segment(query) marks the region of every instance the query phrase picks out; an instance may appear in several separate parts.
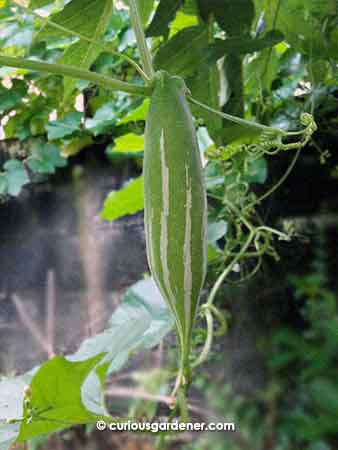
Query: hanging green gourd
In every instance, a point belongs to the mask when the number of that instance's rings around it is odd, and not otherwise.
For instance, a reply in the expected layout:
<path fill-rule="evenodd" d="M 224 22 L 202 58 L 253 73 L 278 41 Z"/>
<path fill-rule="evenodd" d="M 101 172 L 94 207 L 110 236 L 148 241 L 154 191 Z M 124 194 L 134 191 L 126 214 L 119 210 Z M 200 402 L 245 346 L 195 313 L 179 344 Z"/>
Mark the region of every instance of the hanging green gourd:
<path fill-rule="evenodd" d="M 148 261 L 153 278 L 174 315 L 181 352 L 181 367 L 188 366 L 192 330 L 199 298 L 205 278 L 207 262 L 207 210 L 206 193 L 203 181 L 201 159 L 193 119 L 186 98 L 187 89 L 183 79 L 161 71 L 154 76 L 150 107 L 146 124 L 144 164 L 145 225 Z"/>

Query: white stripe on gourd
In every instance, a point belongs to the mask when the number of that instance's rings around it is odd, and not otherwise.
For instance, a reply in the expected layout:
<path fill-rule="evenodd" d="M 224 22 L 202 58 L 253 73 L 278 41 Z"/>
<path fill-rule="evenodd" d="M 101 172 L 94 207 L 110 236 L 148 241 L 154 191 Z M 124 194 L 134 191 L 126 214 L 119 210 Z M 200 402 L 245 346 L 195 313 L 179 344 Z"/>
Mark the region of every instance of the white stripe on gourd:
<path fill-rule="evenodd" d="M 191 264 L 192 260 L 191 251 L 191 234 L 192 230 L 191 217 L 192 199 L 191 184 L 191 180 L 189 177 L 189 170 L 187 165 L 186 167 L 186 203 L 185 210 L 186 208 L 185 225 L 185 236 L 183 257 L 184 275 L 184 294 L 185 306 L 186 332 L 190 329 L 191 315 L 191 307 L 192 285 L 192 273 Z"/>
<path fill-rule="evenodd" d="M 185 346 L 184 353 L 188 355 L 190 346 L 191 332 L 201 289 L 205 278 L 207 261 L 206 229 L 207 221 L 207 205 L 202 173 L 202 167 L 193 120 L 185 96 L 186 90 L 184 81 L 165 72 L 158 72 L 155 77 L 153 92 L 146 124 L 144 163 L 145 215 L 145 225 L 148 261 L 152 275 L 163 296 L 174 314 L 181 345 Z"/>

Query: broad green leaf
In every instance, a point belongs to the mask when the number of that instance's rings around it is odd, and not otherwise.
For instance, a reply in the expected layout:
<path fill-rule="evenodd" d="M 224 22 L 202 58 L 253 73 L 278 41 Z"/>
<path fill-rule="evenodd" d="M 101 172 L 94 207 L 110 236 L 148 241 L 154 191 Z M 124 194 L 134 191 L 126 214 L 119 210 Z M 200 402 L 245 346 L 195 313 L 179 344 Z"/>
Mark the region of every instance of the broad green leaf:
<path fill-rule="evenodd" d="M 303 0 L 289 0 L 286 8 L 282 7 L 277 17 L 276 26 L 285 34 L 287 42 L 293 46 L 299 51 L 308 55 L 312 58 L 338 58 L 337 37 L 338 39 L 337 26 L 334 25 L 337 15 L 337 4 L 335 0 L 310 0 L 306 2 Z M 269 6 L 271 13 L 270 23 L 273 19 L 273 15 L 279 3 L 273 0 Z M 332 25 L 328 25 L 331 21 Z"/>
<path fill-rule="evenodd" d="M 23 413 L 23 406 L 24 390 L 26 386 L 30 384 L 32 378 L 32 374 L 28 373 L 25 375 L 1 380 L 0 383 L 0 450 L 8 450 L 18 437 L 20 428 L 20 423 L 7 424 L 6 419 L 17 419 L 22 417 Z"/>
<path fill-rule="evenodd" d="M 30 0 L 29 5 L 31 9 L 37 9 L 42 8 L 53 3 L 53 0 Z"/>
<path fill-rule="evenodd" d="M 199 25 L 199 21 L 197 16 L 195 15 L 186 14 L 182 11 L 178 11 L 175 18 L 170 27 L 170 34 L 169 36 L 170 38 L 175 34 L 185 28 L 197 26 Z"/>
<path fill-rule="evenodd" d="M 131 182 L 119 191 L 114 191 L 108 195 L 104 203 L 103 209 L 101 212 L 101 217 L 106 220 L 111 221 L 129 214 L 134 214 L 144 209 L 143 177 L 139 177 Z"/>
<path fill-rule="evenodd" d="M 139 153 L 144 151 L 144 135 L 137 135 L 133 133 L 129 133 L 120 137 L 116 138 L 114 144 L 111 149 L 111 152 L 122 153 Z"/>
<path fill-rule="evenodd" d="M 220 83 L 219 72 L 216 65 L 201 64 L 197 72 L 186 80 L 188 88 L 189 88 L 193 97 L 197 100 L 207 105 L 216 110 L 219 110 L 219 95 Z M 222 118 L 211 112 L 194 104 L 190 104 L 191 111 L 195 117 L 202 118 L 212 139 L 216 142 L 219 140 L 222 127 Z"/>
<path fill-rule="evenodd" d="M 46 129 L 48 134 L 48 140 L 53 140 L 60 139 L 64 137 L 72 135 L 75 132 L 79 130 L 83 114 L 79 112 L 73 112 L 67 114 L 61 119 L 49 122 L 50 123 L 46 125 Z"/>
<path fill-rule="evenodd" d="M 0 381 L 0 422 L 9 419 L 14 419 L 21 418 L 23 413 L 23 405 L 22 405 L 24 394 L 24 388 L 30 384 L 32 377 L 31 373 L 24 374 L 26 375 L 11 378 L 7 378 Z M 1 424 L 0 427 L 1 430 Z"/>
<path fill-rule="evenodd" d="M 146 31 L 146 35 L 150 37 L 160 36 L 164 36 L 168 34 L 170 22 L 173 20 L 178 10 L 183 3 L 183 0 L 161 0 L 157 8 L 154 16 L 149 26 Z"/>
<path fill-rule="evenodd" d="M 184 77 L 193 73 L 199 68 L 201 52 L 208 44 L 208 32 L 207 27 L 203 26 L 185 28 L 177 33 L 167 42 L 163 44 L 155 55 L 154 62 L 156 69 L 163 69 L 175 74 L 180 75 Z"/>
<path fill-rule="evenodd" d="M 209 62 L 215 62 L 226 54 L 245 54 L 259 51 L 269 47 L 273 47 L 284 39 L 284 35 L 276 29 L 268 32 L 265 36 L 258 38 L 243 37 L 235 38 L 229 38 L 224 40 L 216 39 L 214 43 L 210 44 L 207 49 L 206 56 Z"/>
<path fill-rule="evenodd" d="M 138 8 L 141 18 L 142 23 L 145 28 L 148 23 L 149 19 L 153 9 L 154 8 L 155 0 L 136 0 L 137 2 Z M 129 6 L 130 3 L 129 0 L 125 0 L 125 3 Z"/>
<path fill-rule="evenodd" d="M 171 329 L 173 325 L 173 317 L 153 280 L 149 278 L 138 282 L 129 288 L 120 306 L 113 314 L 107 328 L 104 332 L 86 340 L 75 354 L 67 358 L 72 361 L 80 361 L 101 353 L 107 353 L 102 362 L 108 369 L 109 373 L 118 371 L 126 362 L 131 354 L 151 348 L 158 344 Z M 86 380 L 82 387 L 82 402 L 92 412 L 99 414 L 105 413 L 102 403 L 102 381 L 95 370 Z"/>
<path fill-rule="evenodd" d="M 100 41 L 106 30 L 109 24 L 112 12 L 113 4 L 112 0 L 73 0 L 66 5 L 62 11 L 52 16 L 53 22 L 79 33 L 96 41 Z M 85 69 L 89 69 L 102 50 L 96 43 L 80 40 L 69 47 L 59 59 L 58 62 L 62 64 L 71 65 Z M 65 37 L 63 32 L 47 24 L 39 33 L 37 37 L 38 40 L 48 39 L 58 37 Z M 64 82 L 65 88 L 65 98 L 67 99 L 74 89 L 76 84 L 76 80 L 66 77 Z"/>
<path fill-rule="evenodd" d="M 25 168 L 22 162 L 18 160 L 13 159 L 8 161 L 4 164 L 4 168 L 6 173 L 7 189 L 7 193 L 12 196 L 18 196 L 23 186 L 30 182 L 29 178 Z"/>
<path fill-rule="evenodd" d="M 217 241 L 223 237 L 224 237 L 227 232 L 228 227 L 227 222 L 223 221 L 225 220 L 222 220 L 218 221 L 209 221 L 208 226 L 208 242 L 209 244 L 213 244 Z"/>
<path fill-rule="evenodd" d="M 59 147 L 51 144 L 45 143 L 39 143 L 34 147 L 32 151 L 32 155 L 28 158 L 27 163 L 29 167 L 33 172 L 43 174 L 54 174 L 57 168 L 66 166 L 67 162 L 66 159 L 61 156 Z"/>
<path fill-rule="evenodd" d="M 268 171 L 267 162 L 265 158 L 261 157 L 262 158 L 255 159 L 251 161 L 249 161 L 247 174 L 245 176 L 246 180 L 250 183 L 256 183 L 263 184 L 267 181 Z"/>
<path fill-rule="evenodd" d="M 222 255 L 222 252 L 217 250 L 218 249 L 214 247 L 216 246 L 214 245 L 209 244 L 208 247 L 208 263 L 210 263 L 214 261 Z"/>
<path fill-rule="evenodd" d="M 22 80 L 13 79 L 12 83 L 12 87 L 9 89 L 5 88 L 1 83 L 0 86 L 0 115 L 7 111 L 11 110 L 19 106 L 22 102 L 22 98 L 26 95 L 27 91 L 27 87 L 26 83 Z"/>
<path fill-rule="evenodd" d="M 148 22 L 152 11 L 154 6 L 155 1 L 153 0 L 137 0 L 138 2 L 139 11 L 141 16 L 141 21 L 142 19 L 143 26 L 146 26 Z"/>
<path fill-rule="evenodd" d="M 210 15 L 212 14 L 221 28 L 231 35 L 235 36 L 249 31 L 255 15 L 254 5 L 252 0 L 197 0 L 199 11 L 202 18 L 207 21 Z"/>
<path fill-rule="evenodd" d="M 113 102 L 108 102 L 103 105 L 99 108 L 96 111 L 93 118 L 87 118 L 85 121 L 85 128 L 94 134 L 94 136 L 101 134 L 109 130 L 116 122 L 116 118 L 117 114 L 116 109 Z"/>
<path fill-rule="evenodd" d="M 196 0 L 185 0 L 183 5 L 182 8 L 182 12 L 186 15 L 198 16 L 198 11 L 197 2 Z"/>
<path fill-rule="evenodd" d="M 81 134 L 81 136 L 76 137 L 68 141 L 64 141 L 62 145 L 61 156 L 65 158 L 76 155 L 77 154 L 83 149 L 89 146 L 93 143 L 93 138 L 90 136 L 86 134 Z"/>
<path fill-rule="evenodd" d="M 127 115 L 117 122 L 117 125 L 122 125 L 127 123 L 141 121 L 145 121 L 148 112 L 150 101 L 151 100 L 147 99 L 143 101 L 143 102 L 140 106 L 129 113 Z"/>
<path fill-rule="evenodd" d="M 0 449 L 7 448 L 18 436 L 18 425 L 5 425 L 5 420 L 9 418 L 19 419 L 28 412 L 23 406 L 24 388 L 29 384 L 32 390 L 31 405 L 35 410 L 35 414 L 31 421 L 22 423 L 18 440 L 21 441 L 69 427 L 76 424 L 93 423 L 100 417 L 107 415 L 102 400 L 102 388 L 107 369 L 110 373 L 119 370 L 127 360 L 131 353 L 149 349 L 158 344 L 173 327 L 173 317 L 154 282 L 151 278 L 137 282 L 128 290 L 121 304 L 113 314 L 107 328 L 104 332 L 86 340 L 75 354 L 65 357 L 56 357 L 48 361 L 39 368 L 22 376 L 0 382 Z"/>
<path fill-rule="evenodd" d="M 25 441 L 41 434 L 48 434 L 71 426 L 75 424 L 95 423 L 98 419 L 98 417 L 86 409 L 82 403 L 81 388 L 86 379 L 94 368 L 102 359 L 105 356 L 101 354 L 92 358 L 79 362 L 68 361 L 64 357 L 60 356 L 51 359 L 41 366 L 34 376 L 30 385 L 32 391 L 31 402 L 36 414 L 31 421 L 24 421 L 21 426 L 18 441 Z M 24 414 L 28 410 L 24 407 Z"/>
<path fill-rule="evenodd" d="M 268 93 L 272 92 L 271 91 L 271 86 L 273 81 L 276 77 L 280 68 L 280 61 L 278 55 L 275 48 L 270 49 L 265 49 L 252 61 L 247 65 L 246 70 L 246 75 L 247 79 L 245 84 L 247 90 L 256 90 L 258 85 L 262 90 Z"/>
<path fill-rule="evenodd" d="M 23 49 L 27 50 L 30 46 L 32 42 L 34 30 L 34 21 L 32 16 L 26 16 L 24 20 L 12 20 L 14 19 L 8 21 L 4 20 L 0 20 L 0 45 L 2 49 L 2 53 L 7 48 L 8 54 L 13 54 L 13 50 L 16 54 L 16 52 L 21 53 Z"/>
<path fill-rule="evenodd" d="M 77 352 L 73 355 L 66 357 L 71 361 L 82 361 L 102 353 L 106 354 L 102 360 L 102 363 L 109 362 L 110 366 L 109 372 L 119 370 L 130 353 L 150 348 L 158 344 L 161 340 L 170 330 L 173 324 L 173 317 L 153 280 L 150 278 L 138 282 L 128 289 L 120 307 L 114 312 L 105 331 L 95 336 L 84 341 Z"/>

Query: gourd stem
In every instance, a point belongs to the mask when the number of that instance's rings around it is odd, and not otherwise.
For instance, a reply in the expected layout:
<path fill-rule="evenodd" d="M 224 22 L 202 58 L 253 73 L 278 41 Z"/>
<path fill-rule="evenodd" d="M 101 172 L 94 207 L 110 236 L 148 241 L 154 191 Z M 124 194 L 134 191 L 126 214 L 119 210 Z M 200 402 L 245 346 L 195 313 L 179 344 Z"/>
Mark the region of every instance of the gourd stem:
<path fill-rule="evenodd" d="M 195 368 L 205 362 L 208 357 L 208 355 L 212 346 L 213 338 L 213 317 L 211 312 L 209 308 L 205 310 L 205 315 L 207 326 L 207 336 L 202 350 L 198 358 L 192 363 L 191 368 Z"/>
<path fill-rule="evenodd" d="M 225 269 L 218 278 L 211 291 L 206 303 L 209 304 L 213 304 L 214 300 L 219 289 L 223 283 L 225 279 L 233 269 L 234 267 L 242 257 L 243 253 L 245 253 L 251 244 L 255 235 L 255 231 L 251 231 L 247 240 L 241 250 L 228 266 Z"/>
<path fill-rule="evenodd" d="M 222 117 L 230 121 L 243 126 L 255 128 L 264 131 L 273 131 L 279 134 L 285 136 L 289 134 L 287 132 L 278 128 L 271 127 L 258 123 L 249 121 L 236 116 L 231 115 L 214 109 L 205 104 L 200 102 L 192 97 L 193 96 L 188 95 L 187 98 L 190 102 L 206 110 Z"/>
<path fill-rule="evenodd" d="M 46 24 L 65 33 L 96 45 L 100 48 L 100 47 L 106 51 L 122 58 L 129 62 L 132 66 L 133 65 L 145 81 L 150 81 L 146 75 L 141 68 L 133 59 L 122 53 L 118 52 L 112 48 L 112 44 L 108 42 L 100 41 L 86 36 L 73 30 L 67 28 L 55 22 L 47 17 L 43 17 L 33 10 L 28 7 L 21 4 L 17 4 L 14 0 L 13 3 L 18 6 L 22 9 L 35 16 L 41 20 Z"/>
<path fill-rule="evenodd" d="M 149 49 L 147 45 L 145 34 L 143 29 L 142 22 L 137 3 L 138 0 L 129 0 L 130 10 L 130 15 L 132 26 L 134 30 L 143 68 L 146 75 L 151 81 L 154 75 L 154 71 L 151 54 Z"/>
<path fill-rule="evenodd" d="M 92 82 L 95 84 L 100 85 L 108 89 L 122 91 L 131 94 L 145 96 L 149 96 L 151 93 L 151 88 L 147 86 L 140 86 L 115 79 L 93 72 L 81 69 L 71 66 L 37 61 L 18 57 L 0 56 L 0 65 L 9 67 L 20 68 L 35 71 L 46 72 L 52 74 L 60 75 Z"/>

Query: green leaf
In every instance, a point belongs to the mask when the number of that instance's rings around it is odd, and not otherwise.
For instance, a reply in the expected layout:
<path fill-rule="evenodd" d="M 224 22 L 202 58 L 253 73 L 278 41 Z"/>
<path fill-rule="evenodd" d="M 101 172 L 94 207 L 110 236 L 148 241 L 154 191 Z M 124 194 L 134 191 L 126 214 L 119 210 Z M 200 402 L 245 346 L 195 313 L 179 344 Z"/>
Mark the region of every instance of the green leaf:
<path fill-rule="evenodd" d="M 245 175 L 246 180 L 250 183 L 256 183 L 263 184 L 266 182 L 268 174 L 268 169 L 266 160 L 263 156 L 261 158 L 250 160 L 248 164 L 248 170 L 246 174 Z"/>
<path fill-rule="evenodd" d="M 6 172 L 7 193 L 12 196 L 18 196 L 23 186 L 30 182 L 28 175 L 24 166 L 22 162 L 18 160 L 13 159 L 13 160 L 8 161 L 4 164 L 4 168 Z M 3 182 L 3 188 L 4 186 L 4 180 Z"/>
<path fill-rule="evenodd" d="M 173 20 L 178 10 L 183 3 L 183 0 L 161 0 L 156 10 L 154 17 L 146 31 L 146 36 L 151 37 L 166 35 L 168 34 L 170 22 Z"/>
<path fill-rule="evenodd" d="M 139 11 L 141 16 L 142 23 L 145 27 L 146 26 L 148 22 L 152 11 L 154 6 L 154 0 L 137 0 L 138 2 Z"/>
<path fill-rule="evenodd" d="M 78 136 L 71 139 L 63 142 L 62 147 L 61 153 L 60 153 L 62 157 L 67 158 L 71 156 L 73 156 L 77 154 L 83 149 L 93 144 L 93 138 L 90 136 L 86 134 L 81 134 L 81 136 Z"/>
<path fill-rule="evenodd" d="M 48 135 L 48 139 L 51 140 L 61 139 L 61 138 L 72 135 L 75 132 L 79 130 L 83 114 L 79 112 L 73 112 L 66 115 L 61 119 L 49 122 L 46 128 Z"/>
<path fill-rule="evenodd" d="M 14 108 L 20 104 L 21 102 L 21 95 L 11 89 L 7 89 L 0 85 L 0 114 L 2 114 Z"/>
<path fill-rule="evenodd" d="M 276 45 L 284 39 L 284 35 L 278 30 L 273 30 L 268 32 L 265 36 L 258 38 L 244 37 L 223 39 L 216 39 L 215 42 L 209 45 L 205 56 L 209 62 L 215 62 L 226 54 L 244 54 L 256 52 Z"/>
<path fill-rule="evenodd" d="M 137 135 L 133 133 L 129 133 L 115 139 L 115 142 L 111 149 L 112 152 L 123 153 L 138 153 L 143 152 L 144 148 L 144 135 Z"/>
<path fill-rule="evenodd" d="M 105 331 L 95 336 L 84 341 L 76 353 L 67 358 L 72 361 L 81 361 L 99 354 L 106 353 L 106 356 L 102 359 L 102 363 L 109 362 L 110 366 L 109 372 L 119 370 L 128 357 L 129 353 L 151 348 L 158 344 L 173 326 L 173 317 L 153 280 L 150 278 L 138 282 L 128 289 L 120 307 L 113 313 L 108 326 Z"/>
<path fill-rule="evenodd" d="M 252 0 L 197 0 L 197 3 L 201 17 L 206 21 L 212 13 L 221 28 L 231 35 L 239 35 L 249 31 L 255 15 L 254 5 Z"/>
<path fill-rule="evenodd" d="M 127 115 L 117 122 L 117 126 L 122 125 L 127 123 L 141 121 L 145 121 L 148 112 L 150 101 L 151 100 L 147 99 L 143 101 L 143 102 L 140 106 L 129 113 Z"/>
<path fill-rule="evenodd" d="M 220 82 L 219 73 L 216 65 L 201 64 L 197 72 L 186 80 L 188 88 L 189 88 L 193 97 L 197 100 L 207 105 L 216 110 L 220 110 L 219 97 Z M 190 104 L 191 111 L 195 117 L 202 118 L 212 139 L 218 143 L 223 125 L 222 122 L 222 118 L 211 112 L 194 104 Z"/>
<path fill-rule="evenodd" d="M 132 353 L 138 352 L 155 347 L 171 329 L 173 325 L 173 317 L 153 280 L 149 278 L 138 282 L 128 289 L 120 307 L 114 312 L 107 328 L 104 332 L 84 341 L 79 350 L 73 355 L 67 358 L 73 361 L 83 360 L 101 353 L 107 353 L 102 361 L 99 369 L 91 373 L 82 386 L 82 402 L 88 409 L 96 414 L 101 414 L 105 412 L 102 406 L 102 373 L 100 378 L 98 372 L 103 366 L 104 374 L 106 369 L 111 373 L 120 370 Z"/>
<path fill-rule="evenodd" d="M 53 3 L 53 0 L 30 0 L 29 5 L 31 9 L 37 9 L 42 8 Z"/>
<path fill-rule="evenodd" d="M 119 191 L 112 191 L 105 200 L 103 209 L 101 212 L 101 217 L 106 220 L 112 221 L 125 215 L 133 214 L 144 209 L 144 204 L 143 177 L 139 177 L 131 182 Z"/>
<path fill-rule="evenodd" d="M 177 75 L 185 76 L 190 75 L 196 71 L 200 65 L 200 59 L 201 55 L 208 44 L 208 32 L 207 27 L 203 26 L 184 28 L 174 35 L 170 40 L 160 47 L 159 51 L 155 54 L 154 62 L 156 69 L 161 69 L 166 70 Z"/>
<path fill-rule="evenodd" d="M 96 111 L 93 118 L 86 119 L 85 124 L 85 128 L 90 131 L 95 135 L 101 134 L 105 132 L 115 124 L 117 114 L 116 109 L 113 102 L 108 102 L 103 105 L 99 108 Z"/>
<path fill-rule="evenodd" d="M 276 26 L 285 34 L 287 42 L 297 50 L 308 55 L 312 58 L 322 58 L 326 59 L 333 58 L 338 58 L 337 35 L 336 16 L 337 18 L 337 5 L 335 0 L 310 0 L 306 2 L 303 0 L 289 0 L 287 7 L 281 8 L 277 18 Z M 265 8 L 273 13 L 278 9 L 278 2 L 275 0 L 269 2 L 269 8 Z M 273 16 L 268 18 L 271 24 Z"/>
<path fill-rule="evenodd" d="M 51 144 L 44 143 L 40 143 L 35 146 L 32 151 L 32 155 L 28 158 L 27 163 L 29 167 L 33 172 L 43 174 L 54 174 L 56 169 L 56 168 L 65 167 L 67 163 L 67 160 L 61 156 L 60 152 L 59 147 Z"/>
<path fill-rule="evenodd" d="M 110 21 L 112 12 L 113 4 L 112 0 L 73 0 L 66 5 L 62 11 L 52 16 L 53 22 L 79 33 L 96 41 L 103 41 L 102 37 L 106 31 Z M 80 40 L 66 49 L 64 53 L 58 61 L 61 64 L 71 65 L 85 69 L 89 69 L 102 50 L 96 43 Z M 38 40 L 50 39 L 57 37 L 65 37 L 63 32 L 47 24 L 37 35 Z M 66 77 L 64 81 L 65 90 L 64 94 L 65 100 L 69 97 L 76 85 L 76 80 Z"/>
<path fill-rule="evenodd" d="M 223 221 L 225 220 L 222 220 L 218 221 L 209 221 L 208 226 L 208 242 L 209 244 L 213 244 L 215 243 L 226 235 L 228 228 L 227 222 Z"/>
<path fill-rule="evenodd" d="M 22 98 L 26 95 L 27 91 L 27 87 L 25 81 L 16 79 L 12 80 L 12 87 L 9 89 L 5 88 L 1 83 L 0 86 L 0 115 L 15 108 L 22 104 Z"/>
<path fill-rule="evenodd" d="M 197 15 L 192 15 L 186 14 L 180 10 L 177 13 L 175 18 L 171 24 L 170 29 L 170 33 L 169 37 L 171 38 L 173 35 L 182 30 L 186 28 L 191 27 L 197 26 L 199 25 L 199 21 Z"/>
<path fill-rule="evenodd" d="M 218 250 L 214 247 L 216 246 L 214 245 L 209 244 L 208 247 L 208 263 L 210 263 L 214 261 L 222 255 L 222 252 Z"/>
<path fill-rule="evenodd" d="M 198 11 L 197 4 L 196 0 L 185 0 L 182 9 L 183 13 L 187 15 L 197 16 L 198 15 Z"/>
<path fill-rule="evenodd" d="M 0 449 L 3 450 L 8 449 L 16 440 L 19 434 L 20 425 L 19 423 L 7 424 L 6 419 L 14 419 L 21 418 L 23 414 L 23 406 L 24 388 L 31 383 L 32 374 L 28 373 L 24 375 L 12 378 L 4 379 L 0 381 Z"/>
<path fill-rule="evenodd" d="M 50 360 L 37 369 L 23 376 L 0 382 L 0 450 L 8 443 L 8 447 L 17 438 L 18 425 L 8 426 L 3 422 L 8 418 L 18 419 L 28 414 L 27 407 L 23 408 L 24 387 L 30 384 L 32 392 L 31 403 L 34 413 L 31 420 L 22 422 L 18 442 L 52 432 L 77 424 L 97 422 L 98 416 L 107 416 L 102 400 L 102 389 L 107 370 L 111 372 L 119 370 L 132 353 L 152 348 L 159 343 L 172 328 L 174 323 L 172 315 L 154 282 L 150 278 L 138 282 L 128 290 L 121 304 L 113 314 L 107 328 L 104 332 L 84 341 L 76 353 L 65 357 L 57 357 Z"/>
<path fill-rule="evenodd" d="M 81 388 L 84 382 L 94 368 L 102 359 L 104 355 L 101 354 L 85 361 L 77 362 L 69 361 L 60 355 L 51 359 L 41 366 L 33 378 L 30 386 L 32 391 L 31 401 L 31 405 L 35 412 L 31 421 L 23 421 L 20 430 L 18 441 L 25 441 L 41 434 L 48 434 L 71 426 L 75 424 L 95 423 L 98 417 L 86 409 L 83 405 L 82 401 Z M 28 413 L 27 408 L 24 408 L 24 414 Z"/>
<path fill-rule="evenodd" d="M 275 48 L 270 49 L 264 49 L 254 60 L 250 62 L 246 68 L 246 82 L 245 80 L 246 88 L 250 91 L 257 91 L 257 85 L 269 94 L 271 91 L 271 87 L 272 83 L 277 76 L 278 72 L 280 68 L 280 61 L 278 55 Z"/>

